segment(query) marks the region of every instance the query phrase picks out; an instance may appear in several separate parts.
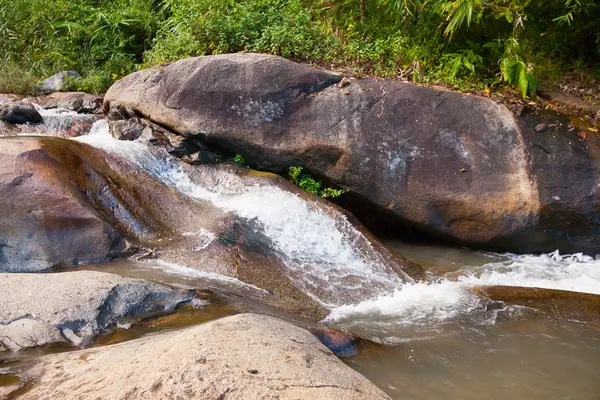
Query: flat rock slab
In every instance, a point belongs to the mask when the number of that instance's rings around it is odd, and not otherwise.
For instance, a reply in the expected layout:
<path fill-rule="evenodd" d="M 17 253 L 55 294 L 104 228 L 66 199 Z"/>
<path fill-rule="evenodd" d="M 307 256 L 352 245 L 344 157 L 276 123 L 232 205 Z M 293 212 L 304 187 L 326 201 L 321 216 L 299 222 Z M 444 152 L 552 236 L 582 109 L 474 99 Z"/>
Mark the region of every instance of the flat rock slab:
<path fill-rule="evenodd" d="M 28 373 L 34 381 L 33 389 L 24 394 L 23 399 L 56 399 L 60 398 L 83 399 L 275 399 L 389 399 L 387 395 L 361 375 L 344 364 L 307 331 L 285 322 L 269 317 L 250 314 L 241 314 L 183 330 L 147 337 L 115 345 L 42 357 Z"/>
<path fill-rule="evenodd" d="M 85 113 L 94 113 L 100 110 L 102 105 L 103 99 L 97 96 L 83 92 L 56 92 L 45 96 L 41 96 L 26 99 L 25 101 L 38 104 L 46 109 L 51 109 L 60 108 Z"/>
<path fill-rule="evenodd" d="M 175 309 L 180 303 L 190 301 L 193 297 L 193 292 L 173 289 L 167 286 L 139 279 L 126 278 L 116 275 L 91 271 L 72 272 L 48 274 L 0 274 L 0 350 L 15 350 L 59 342 L 71 342 L 78 345 L 84 344 L 97 334 L 115 327 L 118 322 L 126 322 Z"/>

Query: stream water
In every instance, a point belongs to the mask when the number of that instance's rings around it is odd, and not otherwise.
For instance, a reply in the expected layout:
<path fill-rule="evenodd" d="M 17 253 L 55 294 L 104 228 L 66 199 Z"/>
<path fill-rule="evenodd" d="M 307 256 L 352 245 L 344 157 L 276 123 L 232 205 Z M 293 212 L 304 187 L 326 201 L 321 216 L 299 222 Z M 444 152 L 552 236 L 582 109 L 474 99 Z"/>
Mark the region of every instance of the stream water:
<path fill-rule="evenodd" d="M 330 311 L 323 324 L 361 337 L 358 354 L 344 360 L 348 365 L 362 373 L 395 399 L 600 399 L 600 260 L 584 254 L 511 255 L 436 246 L 420 246 L 391 241 L 386 246 L 427 268 L 428 280 L 422 283 L 393 273 L 385 260 L 375 257 L 368 240 L 345 219 L 336 219 L 297 196 L 277 189 L 242 185 L 233 175 L 222 180 L 219 187 L 206 187 L 193 180 L 180 168 L 156 156 L 139 143 L 117 141 L 108 135 L 106 121 L 95 122 L 89 135 L 76 139 L 130 159 L 165 184 L 197 201 L 210 202 L 220 208 L 256 222 L 262 233 L 267 236 L 290 270 L 294 284 Z M 150 323 L 102 337 L 100 344 L 110 344 L 162 329 L 172 329 L 247 310 L 260 312 L 261 289 L 234 279 L 156 260 L 142 263 L 119 260 L 108 264 L 83 267 L 148 279 L 177 286 L 202 288 L 234 293 L 226 300 L 213 302 L 205 311 L 184 312 L 173 322 Z M 486 295 L 482 288 L 504 286 L 559 290 L 564 296 L 527 296 L 529 288 L 517 296 L 499 299 Z M 366 283 L 378 291 L 374 294 L 348 303 L 340 299 L 355 299 Z M 212 232 L 201 231 L 209 244 L 215 238 Z M 336 296 L 343 292 L 356 292 L 355 296 Z M 327 287 L 326 291 L 313 292 L 316 286 Z"/>

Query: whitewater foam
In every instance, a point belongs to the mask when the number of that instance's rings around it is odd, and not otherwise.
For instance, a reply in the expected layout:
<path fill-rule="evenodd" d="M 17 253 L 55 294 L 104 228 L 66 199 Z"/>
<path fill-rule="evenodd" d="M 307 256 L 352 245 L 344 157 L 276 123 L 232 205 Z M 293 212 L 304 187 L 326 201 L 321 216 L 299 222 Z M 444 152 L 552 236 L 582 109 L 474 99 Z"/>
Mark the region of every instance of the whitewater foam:
<path fill-rule="evenodd" d="M 209 202 L 222 209 L 252 222 L 253 226 L 268 238 L 291 272 L 290 277 L 301 290 L 325 306 L 332 307 L 342 305 L 349 297 L 358 300 L 365 297 L 364 290 L 369 288 L 371 298 L 382 292 L 391 293 L 406 281 L 413 281 L 407 275 L 401 276 L 373 249 L 369 240 L 350 223 L 344 214 L 323 204 L 305 200 L 294 194 L 270 185 L 249 184 L 233 172 L 220 171 L 219 184 L 202 184 L 192 180 L 182 167 L 167 158 L 153 153 L 144 144 L 117 140 L 110 136 L 107 121 L 98 121 L 92 129 L 93 134 L 75 139 L 117 154 L 134 162 L 157 179 L 196 200 Z"/>
<path fill-rule="evenodd" d="M 461 271 L 463 275 L 458 278 L 461 283 L 479 286 L 509 286 L 532 287 L 580 292 L 600 295 L 600 260 L 581 254 L 582 253 L 562 256 L 556 251 L 550 254 L 534 255 L 510 255 L 509 261 L 496 262 L 473 268 L 465 268 Z"/>
<path fill-rule="evenodd" d="M 345 305 L 333 309 L 325 321 L 347 327 L 363 325 L 378 329 L 384 332 L 395 332 L 395 336 L 386 337 L 388 344 L 402 339 L 398 335 L 404 327 L 426 327 L 430 329 L 463 316 L 468 316 L 482 324 L 486 324 L 495 322 L 496 312 L 485 309 L 488 300 L 474 294 L 471 289 L 478 286 L 506 286 L 531 287 L 600 294 L 600 260 L 581 254 L 575 254 L 562 256 L 556 251 L 550 254 L 534 255 L 505 255 L 509 260 L 486 264 L 479 267 L 465 267 L 453 273 L 451 277 L 444 277 L 435 282 L 406 284 L 391 294 L 380 295 L 377 299 L 364 301 L 357 304 Z"/>

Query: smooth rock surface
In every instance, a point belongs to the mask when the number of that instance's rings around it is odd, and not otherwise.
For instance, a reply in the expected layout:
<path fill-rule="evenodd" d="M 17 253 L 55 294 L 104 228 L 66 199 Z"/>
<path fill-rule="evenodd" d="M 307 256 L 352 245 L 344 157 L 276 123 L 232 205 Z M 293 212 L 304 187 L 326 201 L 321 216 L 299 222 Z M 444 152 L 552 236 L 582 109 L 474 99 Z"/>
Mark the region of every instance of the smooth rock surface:
<path fill-rule="evenodd" d="M 58 92 L 62 90 L 66 81 L 67 77 L 80 78 L 80 74 L 75 71 L 61 71 L 43 81 L 38 88 L 39 93 L 47 93 Z"/>
<path fill-rule="evenodd" d="M 353 80 L 341 89 L 336 84 L 342 76 L 272 56 L 252 54 L 235 54 L 185 59 L 167 66 L 136 72 L 115 83 L 105 96 L 105 110 L 121 107 L 167 127 L 185 136 L 199 135 L 208 142 L 242 155 L 251 166 L 283 173 L 291 165 L 302 165 L 314 173 L 352 191 L 351 196 L 375 205 L 401 223 L 433 235 L 464 244 L 499 250 L 522 252 L 561 250 L 595 252 L 600 248 L 600 166 L 592 146 L 581 145 L 576 132 L 566 132 L 567 121 L 560 125 L 542 121 L 531 124 L 524 118 L 515 118 L 507 108 L 488 99 L 452 92 L 441 91 L 406 83 L 371 79 Z M 536 132 L 535 126 L 541 122 L 554 127 L 544 132 Z M 569 159 L 561 158 L 564 151 Z"/>
<path fill-rule="evenodd" d="M 326 305 L 354 304 L 421 277 L 422 269 L 389 251 L 343 211 L 325 200 L 304 192 L 283 178 L 233 165 L 204 165 L 193 167 L 172 158 L 164 149 L 141 142 L 122 141 L 111 138 L 105 125 L 105 133 L 82 137 L 79 141 L 50 137 L 4 138 L 1 155 L 5 154 L 3 195 L 0 199 L 0 205 L 6 211 L 0 215 L 0 238 L 3 245 L 0 266 L 4 271 L 17 272 L 40 271 L 58 264 L 64 266 L 109 260 L 120 255 L 129 243 L 139 260 L 174 273 L 211 278 L 215 288 L 241 287 L 246 294 L 249 285 L 262 303 L 289 311 L 316 322 L 327 315 Z"/>
<path fill-rule="evenodd" d="M 68 178 L 73 174 L 86 173 L 69 160 L 61 159 L 49 151 L 49 147 L 37 138 L 31 137 L 0 138 L 0 272 L 32 272 L 46 270 L 58 264 L 78 264 L 84 262 L 96 262 L 109 260 L 119 254 L 126 246 L 122 233 L 104 221 L 85 199 L 85 193 Z M 52 138 L 47 138 L 52 144 Z"/>
<path fill-rule="evenodd" d="M 16 351 L 24 348 L 69 341 L 76 345 L 86 344 L 93 336 L 115 327 L 118 322 L 126 323 L 163 312 L 174 310 L 180 303 L 190 301 L 193 297 L 193 292 L 173 289 L 169 287 L 138 279 L 127 278 L 116 275 L 91 271 L 76 271 L 50 274 L 0 274 L 0 349 Z"/>
<path fill-rule="evenodd" d="M 313 336 L 305 330 L 274 318 L 250 314 L 241 314 L 183 330 L 147 337 L 115 345 L 42 357 L 27 374 L 35 382 L 32 389 L 20 398 L 37 400 L 62 398 L 85 399 L 91 398 L 114 399 L 332 399 L 363 399 L 367 400 L 388 399 L 387 395 L 361 375 L 345 365 Z"/>

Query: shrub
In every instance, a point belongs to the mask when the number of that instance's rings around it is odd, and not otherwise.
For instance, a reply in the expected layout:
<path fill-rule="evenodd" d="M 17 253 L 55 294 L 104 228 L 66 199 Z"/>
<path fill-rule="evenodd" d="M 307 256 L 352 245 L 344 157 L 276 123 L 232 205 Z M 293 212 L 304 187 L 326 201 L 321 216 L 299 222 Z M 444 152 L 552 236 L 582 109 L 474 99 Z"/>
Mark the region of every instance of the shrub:
<path fill-rule="evenodd" d="M 336 199 L 349 190 L 344 189 L 323 188 L 321 183 L 313 178 L 308 174 L 303 172 L 303 168 L 298 166 L 289 168 L 289 176 L 291 181 L 299 187 L 306 191 L 324 198 Z"/>
<path fill-rule="evenodd" d="M 153 0 L 0 0 L 0 51 L 3 55 L 5 64 L 17 67 L 28 72 L 31 85 L 63 69 L 76 70 L 84 77 L 78 84 L 80 89 L 95 92 L 103 91 L 117 78 L 133 71 L 142 59 L 144 51 L 148 49 L 160 22 L 164 18 Z"/>

